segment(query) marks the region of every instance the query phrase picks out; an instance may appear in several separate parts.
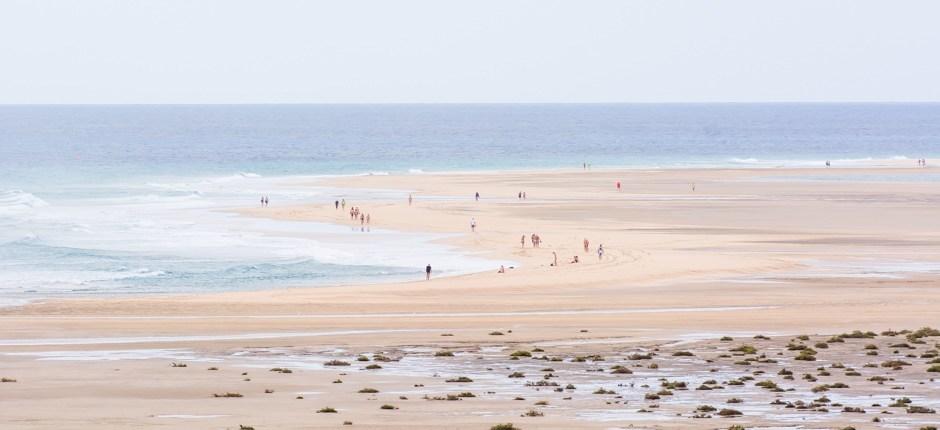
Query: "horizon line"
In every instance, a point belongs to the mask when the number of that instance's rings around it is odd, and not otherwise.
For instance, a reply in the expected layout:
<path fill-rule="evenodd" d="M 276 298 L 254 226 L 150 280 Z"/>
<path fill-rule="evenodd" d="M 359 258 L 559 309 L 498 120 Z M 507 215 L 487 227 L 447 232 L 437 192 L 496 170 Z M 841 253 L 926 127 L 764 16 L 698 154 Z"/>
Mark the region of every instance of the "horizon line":
<path fill-rule="evenodd" d="M 940 100 L 932 101 L 898 101 L 856 100 L 854 101 L 648 101 L 570 102 L 549 101 L 541 102 L 521 101 L 485 102 L 461 102 L 457 101 L 443 102 L 126 102 L 112 103 L 108 102 L 98 103 L 0 103 L 0 107 L 35 106 L 278 106 L 282 105 L 305 106 L 379 106 L 383 105 L 394 106 L 439 105 L 588 105 L 780 105 L 871 104 L 940 104 Z"/>

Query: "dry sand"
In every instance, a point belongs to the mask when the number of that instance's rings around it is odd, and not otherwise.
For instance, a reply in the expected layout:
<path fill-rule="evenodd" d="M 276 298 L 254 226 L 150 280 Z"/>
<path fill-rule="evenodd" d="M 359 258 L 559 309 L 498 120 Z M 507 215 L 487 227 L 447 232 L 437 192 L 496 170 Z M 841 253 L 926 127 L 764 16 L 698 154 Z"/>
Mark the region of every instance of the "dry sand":
<path fill-rule="evenodd" d="M 482 256 L 519 263 L 503 274 L 491 272 L 392 284 L 300 288 L 205 295 L 59 300 L 0 310 L 0 376 L 17 380 L 0 384 L 0 428 L 112 428 L 337 428 L 347 419 L 356 428 L 488 429 L 496 423 L 513 422 L 519 428 L 724 428 L 734 423 L 812 428 L 899 428 L 921 427 L 903 410 L 873 424 L 875 413 L 819 412 L 809 421 L 770 401 L 807 401 L 812 383 L 799 376 L 840 361 L 860 369 L 871 360 L 858 339 L 819 351 L 821 364 L 791 361 L 796 352 L 785 349 L 794 334 L 810 334 L 809 346 L 850 330 L 912 329 L 940 325 L 940 181 L 921 180 L 937 173 L 931 169 L 863 168 L 855 169 L 663 170 L 547 171 L 333 178 L 310 186 L 400 190 L 400 200 L 351 202 L 371 215 L 371 228 L 452 233 L 449 244 Z M 749 383 L 723 389 L 722 396 L 745 399 L 738 418 L 691 418 L 700 400 L 721 407 L 709 390 L 693 390 L 714 367 L 721 383 L 761 370 L 804 396 L 772 394 Z M 938 338 L 925 338 L 925 344 L 879 356 L 875 364 L 896 356 L 912 362 L 891 374 L 925 407 L 940 402 L 926 364 Z M 295 207 L 240 210 L 244 216 L 350 223 L 348 215 L 325 202 Z M 778 363 L 734 364 L 740 357 L 721 358 L 731 346 L 717 341 L 723 334 L 746 339 L 758 333 L 769 335 L 767 355 L 785 354 Z M 687 379 L 697 385 L 681 395 L 653 401 L 643 397 L 659 377 Z M 628 355 L 660 347 L 659 368 L 628 374 L 609 374 L 611 365 L 637 365 Z M 849 385 L 858 398 L 892 389 L 866 379 L 886 373 L 878 366 Z M 557 383 L 579 385 L 572 394 L 549 387 L 525 387 L 542 379 L 540 369 L 558 367 Z M 509 360 L 509 351 L 537 349 L 566 361 Z M 383 353 L 394 360 L 368 372 L 355 357 Z M 471 371 L 475 382 L 457 387 L 442 380 Z M 420 399 L 471 391 L 478 397 L 456 401 Z M 592 353 L 607 358 L 598 367 L 571 359 Z M 801 365 L 794 383 L 777 374 L 781 367 Z M 695 353 L 696 358 L 671 357 L 676 341 Z M 871 339 L 882 350 L 904 340 L 902 336 Z M 618 392 L 608 398 L 584 390 L 602 386 Z M 348 368 L 323 367 L 328 358 L 352 362 Z M 534 232 L 542 236 L 542 247 L 533 249 L 527 237 Z M 847 397 L 846 405 L 871 407 L 872 402 Z M 211 398 L 212 393 L 239 392 L 243 398 Z M 433 357 L 441 349 L 456 349 L 458 357 Z M 315 414 L 325 405 L 340 409 L 338 414 Z M 380 388 L 376 395 L 356 393 L 360 388 Z M 268 372 L 271 367 L 290 367 L 293 373 Z M 518 367 L 527 377 L 505 378 Z M 545 416 L 519 417 L 531 408 Z M 469 233 L 470 217 L 478 222 L 477 232 Z M 600 243 L 606 251 L 601 260 L 594 251 Z M 590 239 L 590 253 L 581 249 L 584 238 Z M 380 410 L 386 402 L 399 410 Z"/>

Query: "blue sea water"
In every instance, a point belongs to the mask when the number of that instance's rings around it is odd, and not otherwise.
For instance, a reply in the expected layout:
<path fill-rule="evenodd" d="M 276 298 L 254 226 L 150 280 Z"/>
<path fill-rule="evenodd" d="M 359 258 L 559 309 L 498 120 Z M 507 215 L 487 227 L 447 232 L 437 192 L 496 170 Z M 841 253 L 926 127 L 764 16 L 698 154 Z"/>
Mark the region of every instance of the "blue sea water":
<path fill-rule="evenodd" d="M 845 164 L 869 160 L 940 157 L 940 104 L 600 104 L 596 105 L 337 105 L 153 106 L 0 106 L 0 304 L 63 295 L 193 292 L 414 278 L 431 259 L 444 274 L 489 269 L 498 263 L 463 255 L 436 242 L 437 235 L 407 235 L 378 228 L 365 236 L 351 227 L 302 222 L 265 221 L 233 215 L 223 209 L 253 205 L 261 194 L 271 195 L 272 204 L 403 197 L 394 193 L 362 192 L 358 194 L 309 185 L 312 176 L 535 168 L 627 166 L 648 167 L 741 166 L 818 166 L 826 159 Z"/>

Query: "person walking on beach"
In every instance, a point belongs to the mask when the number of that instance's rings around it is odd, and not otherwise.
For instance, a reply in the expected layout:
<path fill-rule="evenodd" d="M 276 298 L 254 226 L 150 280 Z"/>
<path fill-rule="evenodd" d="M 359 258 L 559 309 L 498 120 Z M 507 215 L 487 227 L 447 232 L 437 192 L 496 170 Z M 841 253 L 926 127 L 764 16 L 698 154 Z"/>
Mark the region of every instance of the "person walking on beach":
<path fill-rule="evenodd" d="M 557 258 L 557 254 L 554 250 L 553 252 L 553 262 L 552 266 L 557 267 L 558 265 Z"/>
<path fill-rule="evenodd" d="M 618 192 L 621 191 L 621 183 L 620 181 L 616 181 L 616 188 Z"/>
<path fill-rule="evenodd" d="M 527 199 L 527 195 L 525 191 L 523 191 L 522 196 L 523 200 L 526 200 Z"/>
<path fill-rule="evenodd" d="M 339 201 L 337 200 L 333 203 L 335 203 L 335 207 L 337 211 L 339 208 Z"/>
<path fill-rule="evenodd" d="M 523 234 L 520 241 L 521 243 L 521 247 L 524 248 L 525 246 L 525 238 L 526 238 L 525 234 Z"/>
<path fill-rule="evenodd" d="M 589 250 L 589 242 L 587 238 L 586 237 L 583 241 L 583 247 L 585 252 L 588 252 Z"/>
<path fill-rule="evenodd" d="M 408 197 L 408 202 L 409 206 L 411 206 L 413 202 L 413 195 L 410 193 Z"/>
<path fill-rule="evenodd" d="M 471 218 L 470 225 L 472 233 L 473 232 L 475 232 L 476 224 L 475 218 Z"/>
<path fill-rule="evenodd" d="M 342 199 L 341 202 L 342 209 L 345 210 L 346 203 L 345 199 Z"/>
<path fill-rule="evenodd" d="M 518 194 L 518 199 L 521 200 L 522 198 L 522 194 L 521 190 Z"/>
<path fill-rule="evenodd" d="M 263 195 L 262 194 L 260 201 L 261 207 L 263 208 L 265 204 L 265 199 Z"/>
<path fill-rule="evenodd" d="M 480 197 L 480 193 L 478 192 L 476 192 L 475 195 L 475 201 L 479 201 Z"/>
<path fill-rule="evenodd" d="M 429 264 L 428 264 L 425 269 L 426 275 L 426 280 L 430 280 L 430 278 L 432 270 L 432 266 Z"/>
<path fill-rule="evenodd" d="M 369 214 L 366 214 L 365 221 L 366 224 L 370 224 L 371 222 L 371 218 Z"/>
<path fill-rule="evenodd" d="M 600 244 L 597 251 L 599 260 L 601 260 L 603 257 L 604 251 L 603 246 L 604 245 Z"/>

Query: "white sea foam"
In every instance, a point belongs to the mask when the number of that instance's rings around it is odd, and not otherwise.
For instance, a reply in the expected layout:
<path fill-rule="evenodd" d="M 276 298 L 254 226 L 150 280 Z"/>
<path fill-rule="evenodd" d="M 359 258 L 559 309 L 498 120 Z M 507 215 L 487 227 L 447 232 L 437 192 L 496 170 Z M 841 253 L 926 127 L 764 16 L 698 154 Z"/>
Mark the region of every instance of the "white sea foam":
<path fill-rule="evenodd" d="M 360 206 L 371 199 L 404 198 L 404 193 L 385 190 L 341 190 L 310 185 L 317 177 L 263 177 L 252 173 L 209 178 L 181 178 L 132 184 L 100 184 L 87 198 L 77 193 L 48 203 L 22 191 L 0 193 L 0 244 L 18 243 L 33 254 L 15 251 L 12 259 L 0 262 L 0 299 L 9 302 L 47 297 L 44 293 L 95 291 L 102 282 L 127 293 L 145 292 L 121 281 L 188 273 L 204 273 L 207 263 L 250 271 L 249 277 L 264 277 L 267 270 L 281 268 L 278 276 L 291 278 L 284 268 L 297 266 L 297 270 L 321 270 L 297 264 L 309 262 L 337 265 L 313 274 L 323 283 L 338 275 L 345 282 L 364 282 L 411 273 L 418 278 L 425 264 L 432 263 L 439 274 L 462 274 L 514 264 L 465 255 L 448 246 L 435 242 L 445 235 L 405 233 L 375 227 L 365 233 L 355 226 L 241 216 L 227 210 L 254 206 L 261 195 L 268 195 L 271 206 L 344 199 Z M 200 278 L 200 286 L 230 285 L 234 279 L 222 278 L 216 280 Z M 368 268 L 368 278 L 356 279 L 357 267 Z M 62 254 L 73 260 L 69 266 L 63 266 Z M 223 271 L 220 276 L 241 276 Z M 373 219 L 373 226 L 381 226 L 381 220 Z M 295 273 L 297 279 L 303 279 L 304 273 Z M 4 222 L 4 209 L 10 213 Z"/>
<path fill-rule="evenodd" d="M 0 191 L 0 216 L 17 214 L 48 206 L 48 203 L 32 194 L 19 190 L 8 190 L 4 191 Z"/>

